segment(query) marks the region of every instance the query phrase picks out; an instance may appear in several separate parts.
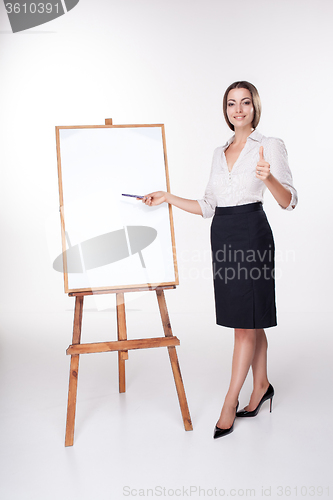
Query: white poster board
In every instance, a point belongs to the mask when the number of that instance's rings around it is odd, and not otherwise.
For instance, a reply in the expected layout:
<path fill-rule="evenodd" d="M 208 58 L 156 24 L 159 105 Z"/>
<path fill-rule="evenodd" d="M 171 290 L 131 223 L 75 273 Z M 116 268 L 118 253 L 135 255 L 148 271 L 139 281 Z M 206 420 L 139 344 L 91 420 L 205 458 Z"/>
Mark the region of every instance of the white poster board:
<path fill-rule="evenodd" d="M 128 288 L 152 287 L 178 284 L 178 278 L 171 206 L 164 203 L 156 207 L 149 207 L 134 198 L 121 196 L 125 194 L 143 195 L 156 190 L 169 191 L 169 186 L 164 129 L 163 125 L 107 125 L 103 126 L 90 126 L 56 127 L 62 243 L 62 254 L 55 259 L 53 268 L 64 273 L 65 293 L 71 292 Z"/>

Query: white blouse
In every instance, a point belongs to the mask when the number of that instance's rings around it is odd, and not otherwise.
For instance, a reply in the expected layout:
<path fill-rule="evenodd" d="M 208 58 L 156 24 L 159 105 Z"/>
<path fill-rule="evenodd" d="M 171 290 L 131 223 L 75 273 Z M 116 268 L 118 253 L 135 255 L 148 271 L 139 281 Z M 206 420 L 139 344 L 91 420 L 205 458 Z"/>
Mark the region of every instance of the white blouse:
<path fill-rule="evenodd" d="M 196 200 L 199 202 L 204 218 L 211 217 L 215 214 L 215 207 L 222 207 L 247 204 L 257 202 L 263 202 L 263 197 L 266 186 L 263 181 L 256 177 L 256 166 L 259 160 L 259 148 L 263 145 L 263 154 L 264 158 L 270 165 L 270 170 L 273 175 L 285 188 L 289 189 L 292 195 L 290 203 L 285 210 L 292 210 L 298 204 L 297 192 L 293 186 L 292 175 L 288 163 L 287 152 L 284 143 L 281 139 L 264 136 L 255 129 L 248 137 L 245 145 L 231 171 L 229 172 L 224 151 L 233 141 L 235 136 L 231 137 L 225 145 L 217 148 L 214 152 L 211 171 L 209 181 L 203 199 Z"/>

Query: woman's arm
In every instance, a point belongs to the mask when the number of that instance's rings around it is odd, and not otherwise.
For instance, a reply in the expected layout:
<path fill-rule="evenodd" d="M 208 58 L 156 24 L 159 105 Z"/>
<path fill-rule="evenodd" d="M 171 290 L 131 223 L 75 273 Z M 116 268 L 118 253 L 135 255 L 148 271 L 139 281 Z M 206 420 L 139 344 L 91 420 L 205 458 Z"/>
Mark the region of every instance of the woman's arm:
<path fill-rule="evenodd" d="M 149 206 L 155 206 L 165 202 L 190 213 L 191 213 L 203 216 L 202 211 L 198 201 L 194 200 L 187 199 L 176 196 L 168 192 L 161 191 L 157 191 L 146 195 L 143 197 L 142 202 Z"/>
<path fill-rule="evenodd" d="M 264 158 L 264 151 L 262 145 L 259 150 L 259 161 L 256 168 L 256 177 L 264 182 L 266 186 L 270 191 L 280 206 L 285 209 L 289 207 L 292 199 L 292 192 L 281 183 L 271 172 L 270 165 Z M 290 207 L 295 209 L 295 204 Z"/>
<path fill-rule="evenodd" d="M 289 206 L 292 196 L 291 191 L 286 188 L 271 174 L 263 181 L 274 197 L 280 206 L 285 209 Z"/>

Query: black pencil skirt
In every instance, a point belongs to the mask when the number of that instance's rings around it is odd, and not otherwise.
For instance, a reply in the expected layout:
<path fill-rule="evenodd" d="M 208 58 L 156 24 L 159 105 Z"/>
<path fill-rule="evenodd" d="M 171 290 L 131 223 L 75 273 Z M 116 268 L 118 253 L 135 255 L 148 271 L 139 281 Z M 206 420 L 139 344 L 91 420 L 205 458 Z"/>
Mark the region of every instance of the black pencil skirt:
<path fill-rule="evenodd" d="M 218 325 L 235 328 L 253 329 L 266 328 L 277 325 L 276 315 L 274 267 L 274 255 L 275 251 L 273 235 L 261 202 L 242 205 L 216 208 L 211 227 L 211 240 L 216 316 L 216 321 Z"/>

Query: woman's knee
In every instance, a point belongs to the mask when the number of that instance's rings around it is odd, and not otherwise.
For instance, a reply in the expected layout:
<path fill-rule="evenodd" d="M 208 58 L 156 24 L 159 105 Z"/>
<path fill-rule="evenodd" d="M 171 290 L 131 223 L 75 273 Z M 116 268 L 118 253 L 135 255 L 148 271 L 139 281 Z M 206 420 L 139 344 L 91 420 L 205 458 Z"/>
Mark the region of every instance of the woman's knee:
<path fill-rule="evenodd" d="M 256 337 L 256 330 L 254 329 L 245 329 L 235 328 L 235 337 L 237 340 L 244 341 L 254 341 Z"/>

